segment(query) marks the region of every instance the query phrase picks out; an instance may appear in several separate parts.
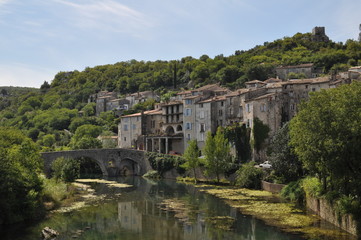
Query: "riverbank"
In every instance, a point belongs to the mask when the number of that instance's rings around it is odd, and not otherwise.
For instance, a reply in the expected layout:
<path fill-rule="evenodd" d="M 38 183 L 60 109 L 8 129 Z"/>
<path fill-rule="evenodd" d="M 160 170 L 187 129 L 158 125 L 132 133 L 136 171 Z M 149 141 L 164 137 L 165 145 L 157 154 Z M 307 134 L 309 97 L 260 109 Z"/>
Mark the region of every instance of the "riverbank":
<path fill-rule="evenodd" d="M 230 206 L 239 210 L 242 214 L 251 215 L 263 221 L 268 225 L 276 227 L 283 231 L 295 234 L 299 234 L 308 239 L 320 239 L 343 240 L 353 240 L 357 238 L 330 224 L 323 221 L 316 215 L 308 214 L 304 211 L 300 209 L 293 203 L 283 201 L 278 194 L 259 190 L 241 189 L 231 186 L 222 186 L 206 184 L 193 184 L 198 190 L 212 195 L 225 201 Z"/>
<path fill-rule="evenodd" d="M 110 187 L 121 188 L 125 188 L 132 187 L 131 185 L 121 184 L 115 181 L 111 181 L 100 179 L 77 179 L 76 181 L 68 184 L 62 183 L 57 183 L 57 185 L 49 184 L 52 188 L 48 194 L 52 196 L 50 200 L 44 202 L 44 206 L 49 213 L 56 212 L 68 212 L 76 210 L 85 206 L 104 199 L 107 196 L 103 195 L 96 195 L 94 190 L 91 185 L 93 183 L 101 183 L 105 184 Z"/>

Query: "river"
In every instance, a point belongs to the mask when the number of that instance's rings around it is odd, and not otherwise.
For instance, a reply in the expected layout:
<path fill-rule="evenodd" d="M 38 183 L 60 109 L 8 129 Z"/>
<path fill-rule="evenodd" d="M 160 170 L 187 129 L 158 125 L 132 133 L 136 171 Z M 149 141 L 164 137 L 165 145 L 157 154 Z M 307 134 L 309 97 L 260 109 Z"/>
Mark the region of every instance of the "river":
<path fill-rule="evenodd" d="M 210 195 L 201 192 L 191 185 L 187 185 L 168 180 L 154 181 L 136 177 L 117 179 L 116 181 L 129 184 L 133 187 L 125 188 L 110 187 L 104 184 L 92 184 L 98 196 L 103 196 L 102 200 L 93 203 L 74 211 L 54 213 L 50 217 L 39 222 L 29 224 L 25 226 L 19 225 L 0 230 L 0 239 L 7 240 L 28 240 L 40 239 L 40 230 L 47 226 L 61 232 L 57 239 L 80 239 L 143 240 L 163 240 L 167 239 L 178 240 L 184 239 L 191 240 L 201 240 L 216 239 L 225 240 L 229 239 L 260 240 L 290 240 L 303 239 L 299 236 L 285 233 L 273 227 L 268 226 L 251 216 L 242 215 L 239 211 L 227 205 L 222 201 Z"/>

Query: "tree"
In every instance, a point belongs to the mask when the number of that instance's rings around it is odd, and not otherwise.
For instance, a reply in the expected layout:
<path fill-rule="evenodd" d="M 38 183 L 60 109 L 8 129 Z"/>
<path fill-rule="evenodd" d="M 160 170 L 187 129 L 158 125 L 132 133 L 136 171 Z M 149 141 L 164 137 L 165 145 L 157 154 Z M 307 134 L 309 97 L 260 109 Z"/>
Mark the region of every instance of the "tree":
<path fill-rule="evenodd" d="M 65 182 L 71 182 L 75 180 L 77 178 L 79 178 L 80 170 L 80 162 L 76 159 L 60 157 L 55 160 L 52 165 L 53 175 L 53 179 L 54 177 L 57 181 L 61 180 Z"/>
<path fill-rule="evenodd" d="M 217 182 L 221 181 L 220 180 L 220 175 L 226 171 L 230 168 L 232 163 L 231 160 L 230 150 L 230 146 L 227 139 L 225 138 L 223 129 L 222 127 L 218 127 L 216 134 L 213 138 L 211 132 L 207 132 L 207 136 L 204 149 L 205 158 L 206 174 L 209 176 L 215 173 Z"/>
<path fill-rule="evenodd" d="M 360 201 L 361 192 L 360 179 L 361 163 L 360 159 L 361 153 L 361 82 L 354 82 L 349 85 L 344 85 L 334 89 L 324 90 L 312 94 L 309 101 L 301 104 L 298 114 L 291 120 L 290 129 L 291 144 L 306 169 L 313 175 L 318 177 L 323 184 L 324 191 L 335 191 L 347 195 L 356 196 Z"/>
<path fill-rule="evenodd" d="M 199 149 L 197 143 L 198 142 L 194 139 L 188 142 L 188 146 L 183 156 L 185 160 L 185 163 L 181 166 L 183 167 L 187 170 L 193 170 L 194 177 L 196 182 L 197 182 L 196 168 L 200 165 L 199 153 Z"/>
<path fill-rule="evenodd" d="M 74 149 L 85 149 L 100 148 L 103 146 L 102 145 L 101 141 L 97 139 L 97 138 L 103 130 L 100 126 L 97 126 L 89 124 L 85 124 L 77 128 L 74 135 L 73 136 L 70 143 L 70 147 Z"/>
<path fill-rule="evenodd" d="M 36 144 L 26 137 L 18 130 L 6 128 L 0 128 L 0 182 L 1 186 L 0 191 L 0 224 L 8 224 L 18 222 L 38 216 L 41 211 L 41 199 L 42 183 L 39 174 L 41 171 L 41 159 Z"/>
<path fill-rule="evenodd" d="M 257 152 L 258 153 L 262 148 L 265 141 L 268 137 L 268 134 L 270 130 L 268 126 L 264 124 L 263 123 L 261 120 L 256 117 L 255 119 L 254 117 L 254 125 L 252 130 L 253 136 L 253 144 L 254 148 Z"/>
<path fill-rule="evenodd" d="M 289 144 L 290 139 L 289 132 L 289 123 L 286 123 L 275 135 L 272 139 L 269 147 L 270 153 L 268 158 L 272 165 L 273 173 L 278 180 L 283 183 L 287 183 L 298 180 L 303 174 L 302 163 L 295 154 L 293 148 Z"/>

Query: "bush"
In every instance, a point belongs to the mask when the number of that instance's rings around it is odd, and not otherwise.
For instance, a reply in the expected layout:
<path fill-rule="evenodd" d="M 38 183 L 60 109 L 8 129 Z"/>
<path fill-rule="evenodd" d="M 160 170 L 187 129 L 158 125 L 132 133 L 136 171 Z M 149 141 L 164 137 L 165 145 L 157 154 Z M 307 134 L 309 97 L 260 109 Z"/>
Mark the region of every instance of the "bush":
<path fill-rule="evenodd" d="M 290 183 L 285 187 L 283 188 L 281 192 L 281 196 L 285 199 L 295 202 L 300 205 L 303 205 L 305 200 L 305 193 L 302 187 L 302 180 L 298 180 Z"/>
<path fill-rule="evenodd" d="M 184 174 L 184 169 L 180 166 L 185 163 L 184 159 L 182 157 L 169 155 L 156 153 L 154 152 L 147 152 L 146 155 L 150 164 L 152 168 L 158 172 L 161 177 L 165 172 L 175 168 L 179 174 Z"/>
<path fill-rule="evenodd" d="M 80 163 L 77 160 L 69 158 L 60 157 L 54 161 L 52 167 L 53 173 L 53 177 L 57 180 L 62 180 L 65 182 L 71 182 L 75 180 L 77 178 L 79 178 L 80 167 Z"/>
<path fill-rule="evenodd" d="M 302 180 L 302 187 L 306 194 L 306 196 L 317 197 L 321 196 L 322 194 L 322 185 L 318 178 L 314 177 L 306 177 L 306 178 Z"/>
<path fill-rule="evenodd" d="M 236 183 L 237 186 L 246 188 L 259 189 L 261 188 L 261 180 L 263 175 L 263 171 L 261 169 L 257 168 L 254 167 L 255 163 L 253 162 L 248 162 L 250 163 L 243 164 L 237 172 Z"/>
<path fill-rule="evenodd" d="M 145 175 L 144 173 L 143 177 L 153 179 L 160 179 L 161 177 L 158 172 L 159 171 L 154 170 L 150 170 L 152 171 L 148 171 Z"/>

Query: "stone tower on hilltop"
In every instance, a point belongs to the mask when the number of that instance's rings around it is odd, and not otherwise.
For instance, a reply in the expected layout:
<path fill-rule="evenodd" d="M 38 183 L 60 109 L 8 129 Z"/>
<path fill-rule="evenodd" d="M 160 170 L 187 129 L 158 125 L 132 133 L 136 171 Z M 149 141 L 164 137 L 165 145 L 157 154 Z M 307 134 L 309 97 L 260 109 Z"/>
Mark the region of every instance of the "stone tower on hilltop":
<path fill-rule="evenodd" d="M 359 38 L 358 39 L 360 43 L 361 41 L 361 23 L 359 26 L 360 33 L 359 34 Z"/>
<path fill-rule="evenodd" d="M 312 33 L 311 40 L 317 42 L 328 42 L 329 40 L 328 36 L 325 33 L 325 27 L 314 27 L 312 31 Z"/>

